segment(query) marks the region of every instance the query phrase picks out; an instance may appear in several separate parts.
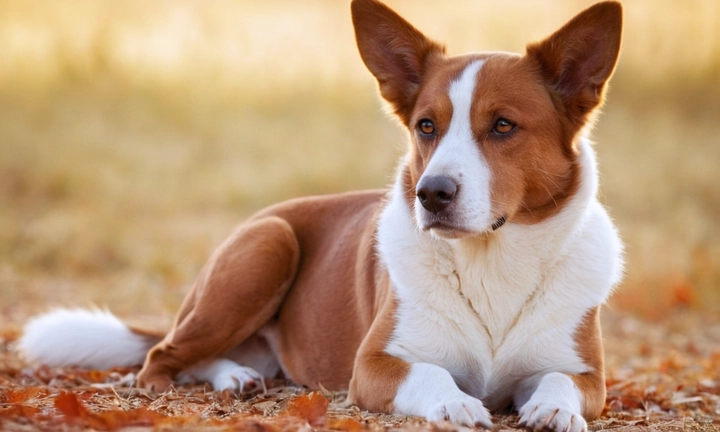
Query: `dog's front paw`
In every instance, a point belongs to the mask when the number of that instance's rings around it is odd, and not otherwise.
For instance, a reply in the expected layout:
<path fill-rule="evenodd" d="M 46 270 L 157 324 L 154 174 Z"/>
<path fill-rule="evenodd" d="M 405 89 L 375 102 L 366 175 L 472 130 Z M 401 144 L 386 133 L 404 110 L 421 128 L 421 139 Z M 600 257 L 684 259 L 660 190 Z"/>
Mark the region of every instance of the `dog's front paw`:
<path fill-rule="evenodd" d="M 551 403 L 534 403 L 531 401 L 523 406 L 519 411 L 521 425 L 531 428 L 535 431 L 547 429 L 559 432 L 576 432 L 587 431 L 587 424 L 584 418 L 578 413 L 574 413 L 567 409 L 563 408 Z"/>
<path fill-rule="evenodd" d="M 470 396 L 464 395 L 441 403 L 434 407 L 427 416 L 427 421 L 448 421 L 466 426 L 475 427 L 492 428 L 492 423 L 489 413 L 481 401 Z"/>
<path fill-rule="evenodd" d="M 251 368 L 238 365 L 221 369 L 210 379 L 214 390 L 218 391 L 229 390 L 241 392 L 250 390 L 258 386 L 264 386 L 263 376 Z"/>

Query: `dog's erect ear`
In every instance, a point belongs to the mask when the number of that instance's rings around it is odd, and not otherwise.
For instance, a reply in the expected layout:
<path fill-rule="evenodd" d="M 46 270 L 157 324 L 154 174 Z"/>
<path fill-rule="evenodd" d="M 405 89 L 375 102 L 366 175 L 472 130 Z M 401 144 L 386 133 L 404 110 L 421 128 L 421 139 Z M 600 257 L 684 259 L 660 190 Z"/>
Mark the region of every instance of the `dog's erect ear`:
<path fill-rule="evenodd" d="M 444 47 L 426 37 L 409 23 L 388 7 L 376 0 L 353 0 L 351 8 L 357 43 L 362 60 L 378 81 L 381 94 L 391 105 L 394 111 L 407 127 L 410 113 L 417 97 L 417 93 L 425 71 L 429 63 L 444 56 Z"/>
<path fill-rule="evenodd" d="M 622 29 L 622 5 L 617 2 L 609 1 L 595 4 L 579 14 L 564 26 L 542 42 L 527 45 L 527 55 L 539 62 L 542 73 L 565 106 L 572 122 L 577 126 L 582 126 L 594 108 L 601 104 L 607 81 L 613 73 L 619 54 Z"/>

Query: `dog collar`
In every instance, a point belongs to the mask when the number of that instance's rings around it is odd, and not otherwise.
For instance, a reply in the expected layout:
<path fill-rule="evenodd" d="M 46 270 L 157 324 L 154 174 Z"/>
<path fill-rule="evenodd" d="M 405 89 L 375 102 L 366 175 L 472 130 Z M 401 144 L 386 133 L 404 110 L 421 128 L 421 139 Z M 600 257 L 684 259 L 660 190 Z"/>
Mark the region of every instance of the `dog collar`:
<path fill-rule="evenodd" d="M 492 230 L 494 231 L 504 225 L 507 219 L 507 216 L 502 216 L 494 222 L 491 226 Z"/>

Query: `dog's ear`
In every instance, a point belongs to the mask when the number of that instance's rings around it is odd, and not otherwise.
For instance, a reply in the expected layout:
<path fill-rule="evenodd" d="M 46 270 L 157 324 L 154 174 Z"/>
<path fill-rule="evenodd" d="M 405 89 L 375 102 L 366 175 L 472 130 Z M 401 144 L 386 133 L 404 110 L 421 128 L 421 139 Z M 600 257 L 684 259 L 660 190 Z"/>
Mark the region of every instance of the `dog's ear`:
<path fill-rule="evenodd" d="M 581 127 L 588 119 L 588 115 L 602 103 L 606 84 L 614 70 L 620 50 L 622 27 L 622 7 L 619 2 L 608 1 L 595 4 L 579 14 L 560 29 L 543 41 L 528 45 L 526 55 L 538 62 L 543 75 L 565 107 L 570 119 L 577 127 Z"/>
<path fill-rule="evenodd" d="M 444 47 L 426 37 L 413 26 L 388 7 L 376 0 L 353 0 L 351 5 L 352 17 L 357 43 L 362 60 L 378 81 L 381 95 L 390 103 L 394 113 L 398 115 L 403 123 L 407 126 L 412 108 L 415 102 L 420 84 L 429 63 L 436 59 L 444 57 Z"/>

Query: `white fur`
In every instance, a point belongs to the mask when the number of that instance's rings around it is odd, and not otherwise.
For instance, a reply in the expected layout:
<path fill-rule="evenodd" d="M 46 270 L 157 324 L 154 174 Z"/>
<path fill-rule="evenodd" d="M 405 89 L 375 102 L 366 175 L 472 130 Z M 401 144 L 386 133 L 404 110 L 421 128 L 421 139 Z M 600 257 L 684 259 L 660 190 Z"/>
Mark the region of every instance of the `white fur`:
<path fill-rule="evenodd" d="M 242 366 L 229 359 L 220 358 L 205 362 L 195 366 L 179 374 L 178 380 L 182 382 L 193 380 L 208 382 L 212 385 L 213 390 L 220 391 L 225 390 L 242 391 L 244 387 L 256 384 L 263 386 L 263 376 L 251 368 Z"/>
<path fill-rule="evenodd" d="M 56 367 L 62 367 L 74 365 L 97 369 L 105 369 L 113 367 L 124 367 L 142 364 L 148 351 L 157 341 L 153 338 L 136 334 L 109 312 L 97 310 L 71 310 L 59 309 L 37 317 L 26 324 L 23 334 L 18 343 L 18 348 L 24 358 L 32 363 L 40 363 Z"/>
<path fill-rule="evenodd" d="M 450 85 L 449 96 L 454 110 L 448 130 L 441 140 L 422 176 L 448 176 L 458 184 L 459 193 L 451 205 L 452 223 L 462 229 L 479 233 L 487 230 L 495 220 L 491 215 L 490 186 L 490 170 L 473 137 L 471 126 L 471 111 L 474 91 L 478 74 L 484 64 L 484 60 L 476 60 L 467 65 L 459 78 Z M 415 204 L 415 213 L 420 227 L 424 229 L 431 224 L 433 215 L 422 206 L 417 198 Z"/>
<path fill-rule="evenodd" d="M 430 363 L 441 367 L 449 372 L 460 390 L 483 401 L 489 409 L 499 409 L 513 401 L 516 391 L 534 392 L 544 375 L 554 372 L 577 374 L 588 370 L 576 351 L 574 333 L 588 311 L 604 302 L 622 272 L 621 243 L 607 213 L 597 200 L 597 174 L 594 153 L 586 139 L 579 142 L 581 180 L 578 191 L 560 213 L 540 223 L 529 225 L 509 223 L 497 231 L 481 236 L 451 240 L 440 239 L 416 228 L 403 195 L 402 178 L 398 176 L 389 202 L 381 216 L 378 231 L 378 251 L 388 269 L 398 300 L 397 323 L 386 352 L 411 363 Z M 433 388 L 418 382 L 411 373 L 408 379 L 415 395 L 412 403 L 424 408 L 432 401 L 438 402 Z M 401 392 L 395 400 L 396 407 L 408 406 L 408 392 Z M 425 405 L 416 401 L 423 397 L 427 398 Z M 433 414 L 426 409 L 425 416 Z"/>
<path fill-rule="evenodd" d="M 433 364 L 423 363 L 416 363 L 411 366 L 411 370 L 403 384 L 399 388 L 394 401 L 395 411 L 410 415 L 424 416 L 430 421 L 441 421 L 446 420 L 456 423 L 490 428 L 492 424 L 489 413 L 480 400 L 474 398 L 459 390 L 452 377 L 447 370 Z M 431 397 L 428 393 L 429 388 L 432 392 Z"/>
<path fill-rule="evenodd" d="M 542 378 L 536 390 L 527 402 L 516 401 L 516 405 L 520 406 L 519 412 L 521 424 L 536 430 L 547 428 L 557 431 L 576 432 L 587 431 L 587 423 L 581 415 L 582 396 L 579 390 L 570 377 L 561 373 L 549 373 Z M 526 395 L 521 395 L 517 398 L 524 399 Z"/>

